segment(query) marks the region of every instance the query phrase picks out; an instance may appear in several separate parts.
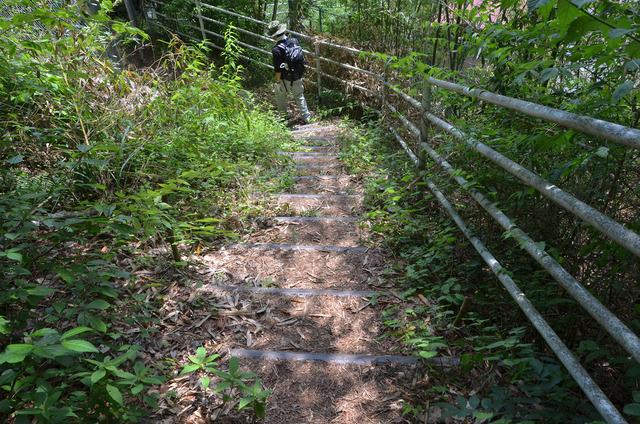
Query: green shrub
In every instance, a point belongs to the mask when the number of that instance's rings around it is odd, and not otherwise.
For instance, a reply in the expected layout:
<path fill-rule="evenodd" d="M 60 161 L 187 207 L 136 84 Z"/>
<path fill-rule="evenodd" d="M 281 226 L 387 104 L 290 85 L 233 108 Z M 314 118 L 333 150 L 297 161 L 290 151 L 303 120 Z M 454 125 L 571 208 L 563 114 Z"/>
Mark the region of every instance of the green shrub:
<path fill-rule="evenodd" d="M 85 16 L 74 6 L 59 9 L 39 8 L 26 1 L 12 0 L 6 7 L 22 5 L 27 8 L 0 23 L 0 87 L 2 140 L 0 144 L 0 341 L 0 421 L 31 422 L 136 422 L 157 399 L 152 388 L 163 380 L 151 363 L 145 364 L 116 321 L 140 304 L 127 295 L 125 284 L 136 284 L 129 267 L 141 250 L 160 245 L 173 252 L 173 261 L 182 261 L 182 251 L 194 242 L 232 237 L 238 215 L 244 213 L 248 191 L 265 178 L 271 168 L 282 169 L 275 153 L 288 143 L 284 130 L 274 117 L 241 90 L 242 68 L 234 64 L 239 51 L 233 33 L 228 32 L 224 66 L 218 70 L 209 64 L 206 51 L 174 40 L 164 45 L 165 54 L 154 66 L 144 70 L 123 70 L 108 61 L 104 53 L 114 33 L 122 45 L 144 38 L 146 34 L 108 18 L 109 2 L 102 2 L 103 10 L 93 17 Z"/>

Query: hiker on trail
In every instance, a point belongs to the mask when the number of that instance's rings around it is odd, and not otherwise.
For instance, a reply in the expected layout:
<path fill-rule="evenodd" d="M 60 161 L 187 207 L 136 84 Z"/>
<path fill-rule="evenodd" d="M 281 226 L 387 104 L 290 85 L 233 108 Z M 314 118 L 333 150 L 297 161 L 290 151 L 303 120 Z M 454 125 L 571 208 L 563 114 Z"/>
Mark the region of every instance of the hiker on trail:
<path fill-rule="evenodd" d="M 309 123 L 311 116 L 304 95 L 304 88 L 302 79 L 305 68 L 304 54 L 298 40 L 287 35 L 287 26 L 276 21 L 272 21 L 268 27 L 267 34 L 276 41 L 276 45 L 272 48 L 273 62 L 276 82 L 275 89 L 275 97 L 278 110 L 284 117 L 288 117 L 288 100 L 290 94 L 293 97 L 297 104 L 300 113 L 305 123 Z"/>

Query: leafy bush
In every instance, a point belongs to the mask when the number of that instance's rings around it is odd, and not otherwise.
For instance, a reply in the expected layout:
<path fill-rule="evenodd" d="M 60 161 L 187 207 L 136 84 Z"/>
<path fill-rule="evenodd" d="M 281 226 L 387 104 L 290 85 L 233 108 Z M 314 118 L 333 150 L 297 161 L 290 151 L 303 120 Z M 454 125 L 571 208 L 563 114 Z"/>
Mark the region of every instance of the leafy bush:
<path fill-rule="evenodd" d="M 288 141 L 282 126 L 241 88 L 242 68 L 234 63 L 239 51 L 232 32 L 228 34 L 225 54 L 226 64 L 218 69 L 208 64 L 207 51 L 174 40 L 164 45 L 164 55 L 150 68 L 140 71 L 120 68 L 108 60 L 105 52 L 115 44 L 112 33 L 123 46 L 146 36 L 138 30 L 109 19 L 109 2 L 94 16 L 83 15 L 75 5 L 61 8 L 37 7 L 28 1 L 12 0 L 2 4 L 12 16 L 0 22 L 0 85 L 2 140 L 0 144 L 0 294 L 0 420 L 12 419 L 16 422 L 135 422 L 156 399 L 154 388 L 163 378 L 138 353 L 140 348 L 129 344 L 121 326 L 113 323 L 120 316 L 126 317 L 138 303 L 126 295 L 136 280 L 130 272 L 142 251 L 155 247 L 161 256 L 170 251 L 174 263 L 182 261 L 182 252 L 195 242 L 233 237 L 237 219 L 251 211 L 244 206 L 249 190 L 266 178 L 270 168 L 282 169 L 275 155 Z"/>

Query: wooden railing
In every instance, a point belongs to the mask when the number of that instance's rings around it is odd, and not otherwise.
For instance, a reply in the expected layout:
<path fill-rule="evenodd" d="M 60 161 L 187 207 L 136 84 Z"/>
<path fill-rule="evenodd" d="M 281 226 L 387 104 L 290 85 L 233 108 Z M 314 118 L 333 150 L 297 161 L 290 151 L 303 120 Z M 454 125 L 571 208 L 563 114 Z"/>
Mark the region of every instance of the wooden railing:
<path fill-rule="evenodd" d="M 475 188 L 428 143 L 427 128 L 432 127 L 440 130 L 463 142 L 498 166 L 591 226 L 636 256 L 640 258 L 640 235 L 485 144 L 474 139 L 433 113 L 431 109 L 431 90 L 437 88 L 453 92 L 626 146 L 631 149 L 640 149 L 640 130 L 614 123 L 478 89 L 472 89 L 456 83 L 429 77 L 421 81 L 422 93 L 420 101 L 388 82 L 385 63 L 378 63 L 378 67 L 386 70 L 381 72 L 341 62 L 326 55 L 325 50 L 335 49 L 356 58 L 377 56 L 351 47 L 343 46 L 295 31 L 289 32 L 314 46 L 313 51 L 305 50 L 306 54 L 314 59 L 315 65 L 312 70 L 316 75 L 315 83 L 320 97 L 324 78 L 359 90 L 367 96 L 365 100 L 380 105 L 401 123 L 407 133 L 417 141 L 417 152 L 413 151 L 386 113 L 380 112 L 391 132 L 417 167 L 424 167 L 427 156 L 433 160 L 503 228 L 510 233 L 523 249 L 561 285 L 582 307 L 596 321 L 626 350 L 635 361 L 640 362 L 640 338 L 610 311 L 573 276 L 484 194 Z M 627 423 L 623 417 L 580 363 L 480 239 L 474 234 L 433 181 L 426 179 L 427 184 L 435 197 L 477 251 L 605 420 L 609 423 Z M 205 23 L 226 27 L 226 22 L 196 14 L 200 27 L 192 26 L 213 49 L 223 48 L 208 38 L 225 39 L 220 33 L 206 29 Z M 372 88 L 353 83 L 324 71 L 323 62 L 370 78 Z M 207 9 L 264 27 L 266 22 L 196 0 L 192 0 L 198 6 L 196 10 Z M 392 96 L 402 99 L 420 120 L 416 124 L 400 113 L 390 100 Z M 259 53 L 269 60 L 271 52 L 245 42 L 239 42 L 241 46 Z M 268 37 L 243 28 L 237 28 L 238 32 L 260 40 L 272 42 Z M 271 69 L 272 64 L 244 55 L 245 59 L 259 66 Z M 166 19 L 173 18 L 157 13 Z"/>

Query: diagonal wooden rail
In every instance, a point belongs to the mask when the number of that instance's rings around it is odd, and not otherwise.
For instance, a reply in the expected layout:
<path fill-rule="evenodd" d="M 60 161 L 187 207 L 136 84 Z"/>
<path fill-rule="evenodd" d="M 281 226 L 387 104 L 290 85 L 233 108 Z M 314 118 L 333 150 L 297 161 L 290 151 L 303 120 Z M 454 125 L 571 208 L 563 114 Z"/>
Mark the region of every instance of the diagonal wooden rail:
<path fill-rule="evenodd" d="M 634 149 L 640 149 L 640 130 L 588 116 L 579 115 L 555 108 L 427 76 L 422 81 L 422 98 L 418 100 L 387 80 L 386 63 L 378 63 L 377 69 L 384 68 L 385 73 L 349 64 L 327 56 L 322 50 L 335 49 L 358 58 L 365 57 L 381 62 L 388 56 L 340 45 L 302 33 L 289 31 L 295 35 L 314 45 L 313 51 L 304 51 L 314 58 L 317 90 L 321 93 L 324 78 L 359 90 L 369 96 L 368 100 L 390 112 L 417 141 L 418 152 L 411 151 L 410 145 L 392 124 L 389 129 L 416 166 L 424 166 L 423 153 L 441 167 L 482 206 L 497 223 L 510 232 L 527 253 L 543 267 L 636 361 L 640 362 L 640 338 L 600 302 L 573 276 L 480 191 L 471 187 L 454 166 L 442 158 L 428 143 L 425 128 L 431 126 L 452 135 L 497 165 L 585 222 L 636 256 L 640 258 L 640 236 L 630 229 L 488 146 L 475 140 L 456 127 L 430 112 L 430 94 L 432 88 L 438 88 L 469 97 L 568 128 Z M 528 299 L 484 244 L 469 228 L 443 194 L 431 180 L 427 184 L 437 199 L 513 298 L 602 416 L 609 423 L 626 423 L 624 418 Z M 374 89 L 332 75 L 323 70 L 321 63 L 327 63 L 359 74 L 373 82 Z M 196 0 L 201 7 L 259 26 L 265 26 L 266 22 Z M 402 114 L 391 103 L 392 96 L 400 98 L 419 116 L 420 122 L 416 124 Z M 204 40 L 215 49 L 223 48 L 205 39 L 208 34 L 223 40 L 222 34 L 192 25 L 192 29 L 201 31 Z M 262 41 L 270 41 L 264 35 L 239 27 L 239 32 Z M 242 45 L 269 58 L 271 52 L 243 41 Z M 199 22 L 206 22 L 221 26 L 228 25 L 221 20 L 205 17 L 197 13 Z M 249 56 L 242 57 L 265 68 L 271 68 L 270 64 Z M 378 111 L 383 118 L 389 118 L 384 112 Z"/>

